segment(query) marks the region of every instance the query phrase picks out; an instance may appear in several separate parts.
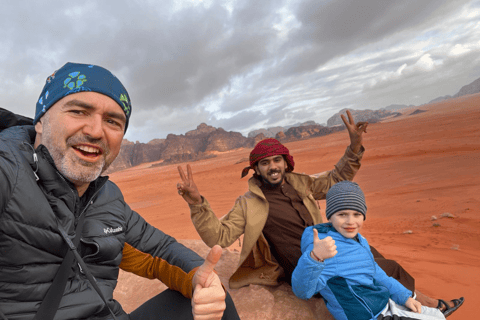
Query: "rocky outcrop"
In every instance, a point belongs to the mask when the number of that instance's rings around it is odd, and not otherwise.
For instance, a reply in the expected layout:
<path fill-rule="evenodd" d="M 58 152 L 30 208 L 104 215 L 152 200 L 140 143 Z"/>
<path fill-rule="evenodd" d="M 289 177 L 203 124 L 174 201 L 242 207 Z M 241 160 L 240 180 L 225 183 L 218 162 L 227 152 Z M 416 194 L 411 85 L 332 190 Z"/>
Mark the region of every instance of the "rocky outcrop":
<path fill-rule="evenodd" d="M 283 142 L 300 140 L 314 137 L 323 136 L 337 131 L 344 130 L 340 127 L 327 127 L 320 125 L 316 124 L 314 125 L 309 125 L 297 127 L 293 127 L 289 129 L 285 132 L 281 132 L 276 135 L 276 139 Z"/>
<path fill-rule="evenodd" d="M 365 121 L 371 123 L 375 123 L 385 118 L 397 116 L 402 114 L 396 112 L 392 112 L 384 109 L 376 110 L 351 110 L 349 109 L 356 123 L 361 121 Z M 330 127 L 339 125 L 344 126 L 344 124 L 341 118 L 342 114 L 346 116 L 346 109 L 342 109 L 341 111 L 329 118 L 327 122 L 327 126 Z"/>
<path fill-rule="evenodd" d="M 129 168 L 143 163 L 161 161 L 154 165 L 161 165 L 191 161 L 195 161 L 215 156 L 215 152 L 222 152 L 238 148 L 247 147 L 252 147 L 259 141 L 258 137 L 252 138 L 246 138 L 237 132 L 228 132 L 221 128 L 215 128 L 204 123 L 202 123 L 194 130 L 188 132 L 184 135 L 169 134 L 165 139 L 155 139 L 146 144 L 138 142 L 134 143 L 127 140 L 123 140 L 121 149 L 118 157 L 107 171 L 107 174 L 113 172 Z M 264 137 L 264 135 L 260 135 L 259 138 Z"/>
<path fill-rule="evenodd" d="M 238 289 L 229 289 L 228 280 L 233 273 L 239 261 L 239 252 L 223 249 L 222 257 L 215 269 L 222 282 L 232 297 L 241 320 L 274 319 L 312 319 L 333 320 L 322 299 L 313 298 L 307 301 L 297 298 L 293 293 L 290 286 L 285 284 L 275 287 L 252 285 Z M 114 298 L 120 302 L 126 312 L 131 312 L 148 300 L 167 288 L 161 281 L 141 278 L 133 274 L 120 270 L 118 283 L 114 293 Z M 178 240 L 183 244 L 205 258 L 210 249 L 200 240 Z"/>

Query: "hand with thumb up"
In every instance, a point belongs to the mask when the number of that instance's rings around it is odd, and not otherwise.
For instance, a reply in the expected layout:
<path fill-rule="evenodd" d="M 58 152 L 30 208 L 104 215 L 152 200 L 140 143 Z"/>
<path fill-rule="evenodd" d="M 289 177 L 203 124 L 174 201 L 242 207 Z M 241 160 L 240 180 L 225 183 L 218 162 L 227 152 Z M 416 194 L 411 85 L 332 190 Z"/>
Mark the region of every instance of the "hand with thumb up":
<path fill-rule="evenodd" d="M 220 259 L 222 254 L 222 248 L 216 244 L 210 251 L 203 263 L 196 272 L 193 278 L 193 285 L 194 291 L 192 299 L 192 312 L 195 320 L 214 319 L 221 319 L 223 315 L 226 305 L 225 301 L 226 295 L 225 291 L 218 276 L 213 270 Z"/>
<path fill-rule="evenodd" d="M 313 228 L 313 241 L 314 247 L 311 253 L 312 258 L 318 261 L 323 261 L 327 259 L 331 258 L 337 254 L 337 248 L 335 244 L 335 240 L 334 240 L 329 236 L 320 241 L 317 229 Z"/>

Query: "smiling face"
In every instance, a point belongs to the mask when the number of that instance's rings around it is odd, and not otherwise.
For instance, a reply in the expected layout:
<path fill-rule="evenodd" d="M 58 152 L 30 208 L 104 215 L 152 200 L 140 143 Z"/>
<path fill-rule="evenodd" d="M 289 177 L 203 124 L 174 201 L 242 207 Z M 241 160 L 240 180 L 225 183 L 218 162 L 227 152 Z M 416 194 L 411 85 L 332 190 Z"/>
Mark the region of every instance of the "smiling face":
<path fill-rule="evenodd" d="M 354 238 L 359 232 L 363 225 L 364 219 L 364 215 L 358 211 L 352 210 L 342 210 L 335 213 L 331 216 L 329 220 L 332 224 L 335 229 L 346 238 Z"/>
<path fill-rule="evenodd" d="M 255 166 L 255 170 L 256 174 L 260 176 L 263 180 L 265 182 L 271 186 L 276 186 L 281 185 L 284 181 L 285 171 L 287 167 L 287 164 L 282 155 L 276 155 L 274 156 L 266 157 L 257 162 Z"/>
<path fill-rule="evenodd" d="M 46 113 L 35 126 L 37 134 L 35 144 L 35 148 L 42 143 L 48 149 L 58 170 L 74 184 L 81 196 L 88 187 L 89 183 L 93 181 L 105 171 L 118 155 L 123 137 L 126 120 L 124 112 L 114 100 L 107 96 L 94 92 L 81 92 L 66 96 L 54 104 Z"/>

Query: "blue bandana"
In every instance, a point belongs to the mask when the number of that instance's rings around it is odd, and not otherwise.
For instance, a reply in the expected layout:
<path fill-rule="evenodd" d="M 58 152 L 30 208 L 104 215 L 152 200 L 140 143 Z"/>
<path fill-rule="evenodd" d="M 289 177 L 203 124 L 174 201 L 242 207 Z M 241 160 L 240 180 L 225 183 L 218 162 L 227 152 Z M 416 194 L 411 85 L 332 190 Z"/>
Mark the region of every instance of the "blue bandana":
<path fill-rule="evenodd" d="M 69 62 L 48 77 L 39 99 L 36 105 L 34 124 L 36 124 L 49 108 L 54 105 L 57 101 L 70 94 L 90 91 L 103 94 L 111 98 L 117 102 L 124 112 L 126 116 L 125 132 L 126 132 L 131 112 L 131 102 L 128 93 L 120 81 L 109 71 L 99 66 L 74 63 Z"/>

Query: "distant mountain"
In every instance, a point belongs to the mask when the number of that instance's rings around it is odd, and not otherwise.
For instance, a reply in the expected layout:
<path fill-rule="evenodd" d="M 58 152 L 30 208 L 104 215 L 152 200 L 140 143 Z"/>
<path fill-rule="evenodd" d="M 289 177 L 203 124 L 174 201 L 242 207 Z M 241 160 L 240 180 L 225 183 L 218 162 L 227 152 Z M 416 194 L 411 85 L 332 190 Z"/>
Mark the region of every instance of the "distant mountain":
<path fill-rule="evenodd" d="M 252 138 L 258 135 L 259 134 L 264 134 L 265 136 L 270 138 L 275 137 L 275 135 L 279 132 L 284 130 L 284 128 L 280 126 L 276 126 L 278 127 L 273 127 L 265 129 L 263 128 L 249 132 L 247 136 L 247 137 Z"/>
<path fill-rule="evenodd" d="M 445 96 L 439 97 L 432 100 L 428 102 L 428 104 L 433 103 L 439 102 L 450 99 L 453 97 L 449 95 L 447 95 Z"/>
<path fill-rule="evenodd" d="M 380 109 L 392 111 L 397 111 L 406 108 L 410 107 L 414 107 L 414 105 L 408 105 L 410 106 L 405 105 L 393 104 L 386 107 Z"/>
<path fill-rule="evenodd" d="M 478 78 L 471 83 L 462 87 L 456 94 L 452 96 L 448 95 L 436 98 L 428 102 L 428 104 L 442 101 L 454 98 L 457 98 L 466 95 L 471 94 L 475 94 L 480 92 L 480 78 Z"/>
<path fill-rule="evenodd" d="M 252 147 L 265 136 L 261 134 L 254 138 L 247 138 L 238 132 L 228 132 L 221 128 L 215 128 L 204 123 L 202 123 L 194 130 L 188 132 L 184 135 L 169 134 L 166 139 L 155 139 L 146 144 L 138 142 L 134 143 L 127 140 L 123 140 L 119 155 L 106 172 L 109 173 L 116 171 L 121 170 L 147 162 L 151 162 L 163 160 L 161 164 L 167 164 L 184 162 L 189 161 L 195 161 L 215 156 L 215 152 L 221 152 L 243 147 Z"/>
<path fill-rule="evenodd" d="M 352 115 L 355 120 L 355 122 L 366 121 L 370 123 L 375 123 L 385 118 L 389 117 L 393 117 L 401 115 L 401 113 L 388 111 L 388 110 L 381 109 L 379 110 L 350 110 Z M 343 109 L 328 119 L 327 123 L 328 127 L 331 127 L 341 125 L 343 126 L 344 124 L 341 118 L 341 114 L 346 114 L 347 109 Z"/>
<path fill-rule="evenodd" d="M 339 131 L 344 130 L 344 128 L 339 126 L 335 127 L 328 127 L 317 124 L 311 125 L 304 125 L 296 127 L 291 127 L 285 132 L 282 131 L 276 134 L 275 138 L 282 142 L 287 142 L 300 140 L 327 135 L 331 133 Z"/>
<path fill-rule="evenodd" d="M 250 138 L 252 138 L 262 133 L 263 134 L 267 137 L 270 138 L 274 138 L 278 132 L 289 130 L 287 129 L 294 127 L 307 126 L 316 125 L 318 124 L 314 121 L 310 120 L 305 122 L 300 123 L 296 123 L 292 125 L 283 127 L 279 126 L 275 127 L 271 127 L 266 129 L 263 128 L 259 129 L 249 132 L 247 136 Z"/>
<path fill-rule="evenodd" d="M 456 94 L 452 97 L 455 98 L 465 95 L 479 93 L 480 91 L 480 78 L 477 79 L 471 83 L 462 87 L 457 94 Z"/>

